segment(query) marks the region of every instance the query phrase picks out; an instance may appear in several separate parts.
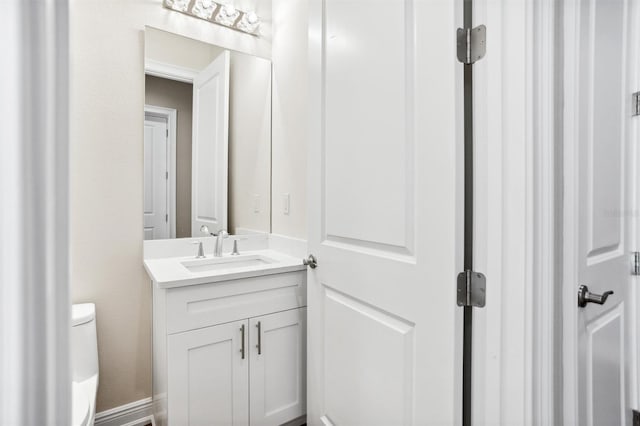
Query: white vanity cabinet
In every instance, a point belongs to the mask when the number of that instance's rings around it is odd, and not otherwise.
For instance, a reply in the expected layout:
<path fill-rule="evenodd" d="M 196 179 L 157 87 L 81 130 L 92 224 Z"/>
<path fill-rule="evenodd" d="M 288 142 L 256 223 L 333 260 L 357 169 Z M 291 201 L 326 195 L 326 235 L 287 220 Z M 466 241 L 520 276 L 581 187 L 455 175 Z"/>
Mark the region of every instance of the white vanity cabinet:
<path fill-rule="evenodd" d="M 280 425 L 304 415 L 306 410 L 306 307 L 249 319 L 250 372 L 249 377 L 250 425 Z"/>
<path fill-rule="evenodd" d="M 211 424 L 232 425 L 245 425 L 249 423 L 249 359 L 245 356 L 241 358 L 240 350 L 247 345 L 246 333 L 241 333 L 241 328 L 247 329 L 247 321 L 234 322 L 176 334 L 168 336 L 168 384 L 169 396 L 168 403 L 169 425 L 204 425 Z"/>
<path fill-rule="evenodd" d="M 262 426 L 304 423 L 306 408 L 306 272 L 301 271 L 282 273 L 202 284 L 163 288 L 154 283 L 153 380 L 155 417 L 158 425 L 180 426 L 187 425 L 196 426 L 205 425 Z"/>

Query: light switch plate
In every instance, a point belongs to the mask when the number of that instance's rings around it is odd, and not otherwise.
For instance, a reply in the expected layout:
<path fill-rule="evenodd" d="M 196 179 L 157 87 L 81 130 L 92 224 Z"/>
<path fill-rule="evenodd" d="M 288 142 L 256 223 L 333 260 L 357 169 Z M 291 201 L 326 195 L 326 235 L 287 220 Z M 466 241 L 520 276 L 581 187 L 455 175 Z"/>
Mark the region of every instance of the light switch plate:
<path fill-rule="evenodd" d="M 283 193 L 283 214 L 288 215 L 289 215 L 290 211 L 290 195 L 289 193 L 285 193 L 284 195 Z"/>
<path fill-rule="evenodd" d="M 253 205 L 254 209 L 254 213 L 259 213 L 260 211 L 260 197 L 258 194 L 254 194 Z"/>

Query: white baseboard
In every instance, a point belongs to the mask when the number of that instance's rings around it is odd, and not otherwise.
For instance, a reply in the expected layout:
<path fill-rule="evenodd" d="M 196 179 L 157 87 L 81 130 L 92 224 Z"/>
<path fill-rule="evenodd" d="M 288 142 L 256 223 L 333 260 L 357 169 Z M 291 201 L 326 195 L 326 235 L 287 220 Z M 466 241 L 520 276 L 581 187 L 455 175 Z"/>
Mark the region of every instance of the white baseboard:
<path fill-rule="evenodd" d="M 153 416 L 153 409 L 152 398 L 147 398 L 97 413 L 95 417 L 95 426 L 143 426 L 149 424 L 155 426 L 155 422 Z"/>

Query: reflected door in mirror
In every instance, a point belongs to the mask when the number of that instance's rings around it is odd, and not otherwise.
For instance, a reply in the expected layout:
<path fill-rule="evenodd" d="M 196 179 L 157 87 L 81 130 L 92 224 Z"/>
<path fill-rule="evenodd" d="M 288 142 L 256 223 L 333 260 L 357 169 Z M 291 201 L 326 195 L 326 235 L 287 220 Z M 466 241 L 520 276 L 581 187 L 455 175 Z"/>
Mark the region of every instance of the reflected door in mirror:
<path fill-rule="evenodd" d="M 192 236 L 199 235 L 201 227 L 205 225 L 213 232 L 227 229 L 227 203 L 229 111 L 229 52 L 225 51 L 195 77 L 193 84 L 192 183 Z"/>
<path fill-rule="evenodd" d="M 145 114 L 144 135 L 144 240 L 169 238 L 168 212 L 168 190 L 167 171 L 168 151 L 167 122 L 166 118 Z"/>

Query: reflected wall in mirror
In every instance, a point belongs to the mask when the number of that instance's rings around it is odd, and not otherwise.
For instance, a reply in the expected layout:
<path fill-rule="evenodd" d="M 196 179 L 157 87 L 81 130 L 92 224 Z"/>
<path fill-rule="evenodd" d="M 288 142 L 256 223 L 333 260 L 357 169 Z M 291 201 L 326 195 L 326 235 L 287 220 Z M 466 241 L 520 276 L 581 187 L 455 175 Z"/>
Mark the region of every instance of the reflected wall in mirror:
<path fill-rule="evenodd" d="M 200 226 L 205 225 L 213 232 L 223 229 L 233 234 L 270 232 L 271 190 L 271 61 L 148 27 L 145 31 L 145 99 L 144 134 L 144 239 L 201 237 Z"/>

